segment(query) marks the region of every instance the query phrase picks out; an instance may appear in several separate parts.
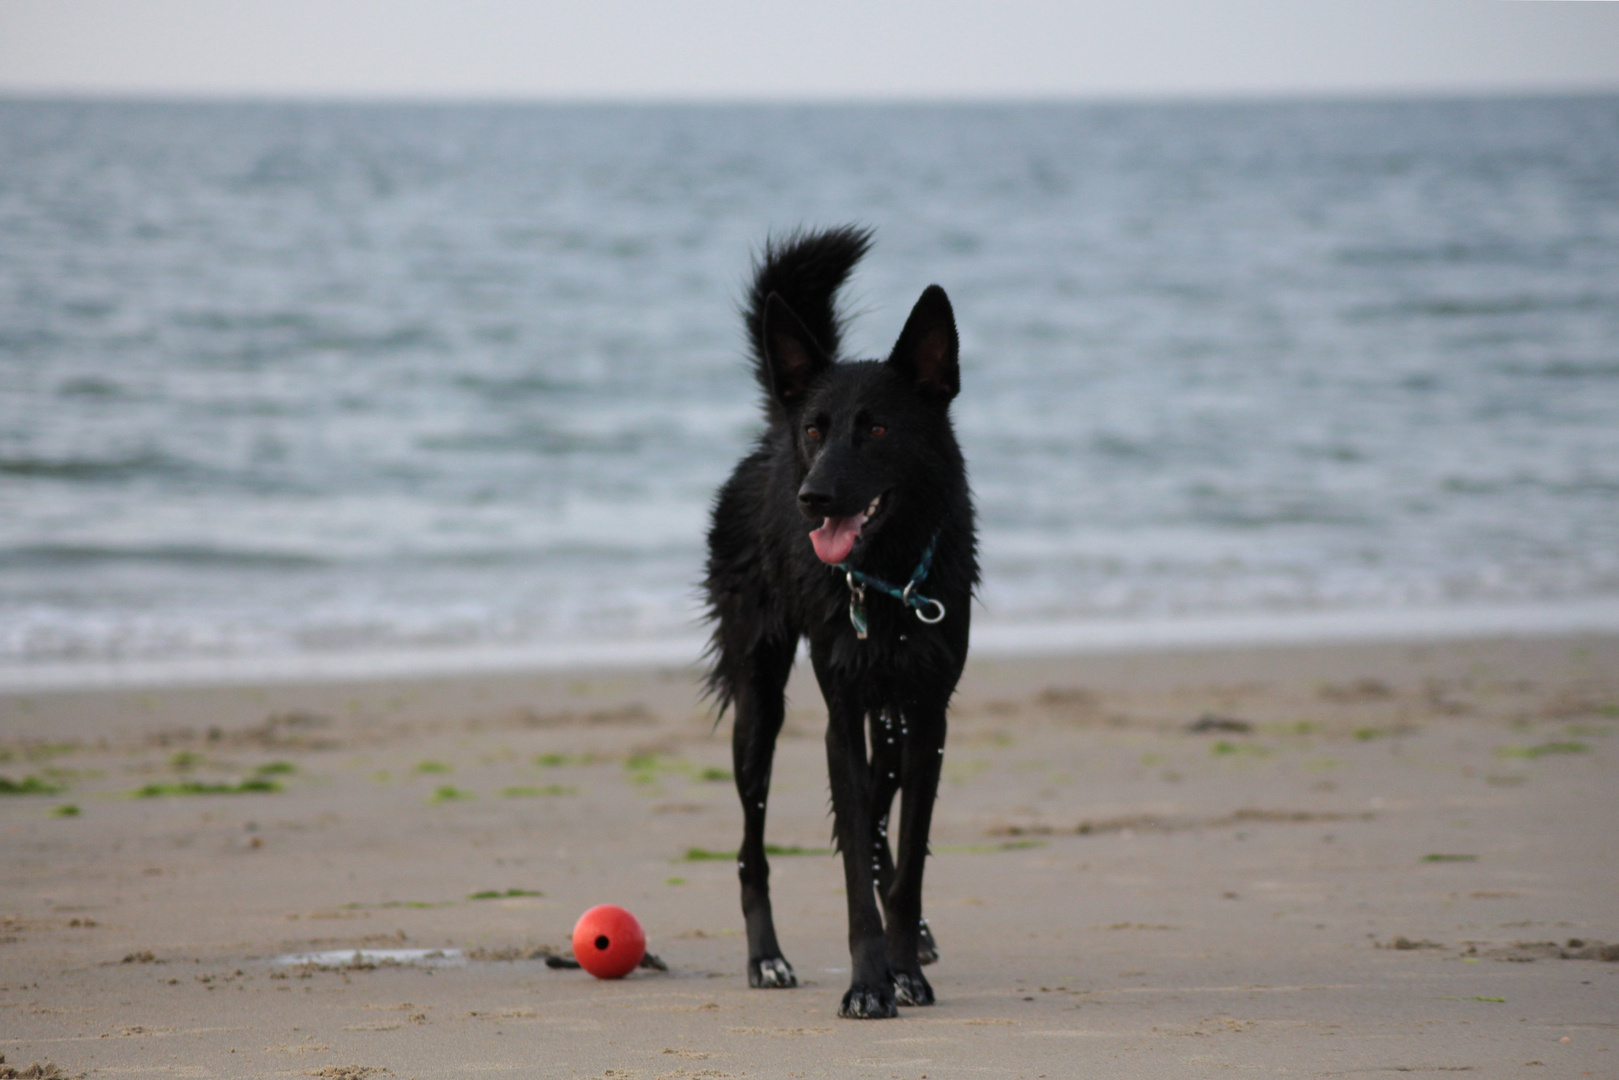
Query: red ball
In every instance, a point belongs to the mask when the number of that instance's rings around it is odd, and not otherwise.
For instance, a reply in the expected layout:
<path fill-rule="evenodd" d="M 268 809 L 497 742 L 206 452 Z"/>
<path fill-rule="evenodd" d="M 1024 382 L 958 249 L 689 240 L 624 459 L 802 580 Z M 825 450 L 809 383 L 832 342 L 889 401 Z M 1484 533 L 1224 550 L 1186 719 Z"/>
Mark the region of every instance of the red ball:
<path fill-rule="evenodd" d="M 592 908 L 584 913 L 576 923 L 572 937 L 574 954 L 583 969 L 602 979 L 620 978 L 636 968 L 646 952 L 646 938 L 643 928 L 629 911 L 614 905 L 604 904 Z"/>

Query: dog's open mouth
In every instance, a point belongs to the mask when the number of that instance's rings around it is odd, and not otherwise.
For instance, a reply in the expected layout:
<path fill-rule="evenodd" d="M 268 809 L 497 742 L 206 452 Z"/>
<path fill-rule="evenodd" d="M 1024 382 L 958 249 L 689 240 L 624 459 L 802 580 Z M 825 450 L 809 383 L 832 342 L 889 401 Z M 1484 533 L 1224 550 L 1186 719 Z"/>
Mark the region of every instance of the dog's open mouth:
<path fill-rule="evenodd" d="M 863 527 L 881 511 L 884 495 L 878 494 L 861 513 L 846 517 L 828 517 L 823 519 L 821 526 L 809 534 L 817 557 L 827 564 L 839 564 L 849 557 L 861 535 Z"/>

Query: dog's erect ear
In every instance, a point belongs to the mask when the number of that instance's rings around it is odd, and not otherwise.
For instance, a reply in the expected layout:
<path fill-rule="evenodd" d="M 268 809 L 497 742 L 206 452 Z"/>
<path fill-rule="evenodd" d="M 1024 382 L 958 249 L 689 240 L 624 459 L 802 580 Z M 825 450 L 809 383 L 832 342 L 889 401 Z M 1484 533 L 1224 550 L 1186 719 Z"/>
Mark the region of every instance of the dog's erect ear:
<path fill-rule="evenodd" d="M 913 385 L 924 397 L 943 402 L 952 400 L 959 391 L 959 342 L 951 305 L 944 290 L 939 285 L 930 285 L 917 301 L 887 362 Z"/>
<path fill-rule="evenodd" d="M 766 300 L 761 337 L 765 348 L 766 372 L 771 393 L 785 408 L 794 409 L 814 381 L 831 363 L 797 315 L 778 294 L 773 292 Z"/>

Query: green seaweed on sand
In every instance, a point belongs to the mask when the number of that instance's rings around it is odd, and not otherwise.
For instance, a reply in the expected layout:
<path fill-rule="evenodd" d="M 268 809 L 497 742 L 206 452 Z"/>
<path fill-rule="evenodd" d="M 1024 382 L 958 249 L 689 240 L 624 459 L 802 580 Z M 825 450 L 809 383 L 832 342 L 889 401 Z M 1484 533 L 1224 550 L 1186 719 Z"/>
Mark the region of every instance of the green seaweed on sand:
<path fill-rule="evenodd" d="M 1214 743 L 1211 747 L 1211 753 L 1215 756 L 1224 756 L 1245 755 L 1261 757 L 1267 757 L 1275 752 L 1266 746 L 1249 743 L 1236 743 L 1226 740 L 1221 740 Z"/>
<path fill-rule="evenodd" d="M 797 845 L 776 845 L 766 844 L 763 849 L 767 855 L 781 856 L 828 855 L 833 853 L 833 849 L 828 847 L 808 847 Z M 685 852 L 680 861 L 734 861 L 737 857 L 737 851 L 719 851 L 697 847 L 691 847 Z"/>
<path fill-rule="evenodd" d="M 1475 854 L 1462 854 L 1430 853 L 1423 856 L 1420 861 L 1434 863 L 1461 862 L 1473 862 L 1478 860 L 1479 856 Z"/>
<path fill-rule="evenodd" d="M 555 752 L 547 752 L 536 755 L 532 760 L 532 764 L 539 767 L 556 767 L 579 766 L 590 764 L 592 759 L 587 755 L 572 756 Z"/>
<path fill-rule="evenodd" d="M 1590 747 L 1577 741 L 1563 741 L 1546 743 L 1525 747 L 1499 747 L 1495 749 L 1496 756 L 1504 758 L 1516 758 L 1537 759 L 1544 756 L 1553 755 L 1582 754 L 1590 752 Z"/>
<path fill-rule="evenodd" d="M 285 761 L 274 761 L 259 766 L 254 770 L 256 774 L 261 776 L 276 775 L 287 775 L 295 773 L 297 769 L 293 763 Z"/>
<path fill-rule="evenodd" d="M 437 761 L 425 760 L 418 763 L 414 768 L 414 772 L 425 774 L 446 774 L 453 771 L 450 765 Z"/>
<path fill-rule="evenodd" d="M 697 847 L 689 847 L 684 854 L 681 861 L 734 861 L 737 857 L 737 851 L 719 851 Z"/>
<path fill-rule="evenodd" d="M 259 777 L 250 777 L 237 783 L 192 781 L 160 782 L 147 784 L 131 793 L 134 798 L 148 798 L 178 796 L 277 793 L 283 790 L 281 785 L 275 781 Z"/>
<path fill-rule="evenodd" d="M 74 804 L 63 804 L 56 807 L 51 811 L 51 815 L 55 817 L 72 817 L 79 816 L 81 812 L 80 808 Z"/>
<path fill-rule="evenodd" d="M 690 767 L 683 763 L 652 752 L 639 752 L 631 754 L 623 763 L 631 783 L 646 786 L 656 784 L 660 774 L 686 771 Z"/>
<path fill-rule="evenodd" d="M 1037 840 L 1022 840 L 989 844 L 941 845 L 931 849 L 937 853 L 944 854 L 975 854 L 1034 849 L 1044 847 L 1046 842 Z"/>
<path fill-rule="evenodd" d="M 500 792 L 501 797 L 512 798 L 558 796 L 567 796 L 577 794 L 577 789 L 570 785 L 548 784 L 540 786 L 513 786 L 504 788 Z"/>
<path fill-rule="evenodd" d="M 468 900 L 481 900 L 523 897 L 539 897 L 544 895 L 541 891 L 518 888 L 509 888 L 503 891 L 499 890 L 482 890 L 469 895 Z"/>
<path fill-rule="evenodd" d="M 12 795 L 55 794 L 61 791 L 62 787 L 35 775 L 29 775 L 17 781 L 0 775 L 0 795 Z"/>
<path fill-rule="evenodd" d="M 476 797 L 470 792 L 458 789 L 451 785 L 440 785 L 428 798 L 428 802 L 433 805 L 451 801 L 463 801 L 472 799 Z"/>
<path fill-rule="evenodd" d="M 763 849 L 767 855 L 788 856 L 811 855 L 829 855 L 833 853 L 833 849 L 829 847 L 807 847 L 795 845 L 778 845 L 766 844 Z"/>
<path fill-rule="evenodd" d="M 629 756 L 624 763 L 631 782 L 640 785 L 655 784 L 660 774 L 681 774 L 705 782 L 722 782 L 731 780 L 733 774 L 727 769 L 712 766 L 702 767 L 684 759 L 667 757 L 654 752 L 639 752 Z"/>

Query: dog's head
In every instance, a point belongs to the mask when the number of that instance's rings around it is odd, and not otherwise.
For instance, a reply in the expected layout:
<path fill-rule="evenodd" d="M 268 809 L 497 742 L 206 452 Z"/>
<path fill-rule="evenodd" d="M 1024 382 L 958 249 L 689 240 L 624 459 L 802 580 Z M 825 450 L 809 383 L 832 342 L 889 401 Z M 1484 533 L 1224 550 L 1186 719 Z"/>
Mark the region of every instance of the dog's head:
<path fill-rule="evenodd" d="M 809 535 L 817 557 L 829 564 L 843 563 L 872 543 L 890 519 L 903 516 L 915 523 L 936 522 L 943 509 L 944 485 L 962 472 L 947 409 L 959 390 L 959 343 L 951 305 L 943 289 L 933 284 L 921 294 L 887 360 L 840 363 L 826 355 L 796 315 L 776 293 L 766 300 L 762 332 L 771 393 L 793 441 L 804 475 L 797 494 L 799 510 L 814 528 Z"/>

